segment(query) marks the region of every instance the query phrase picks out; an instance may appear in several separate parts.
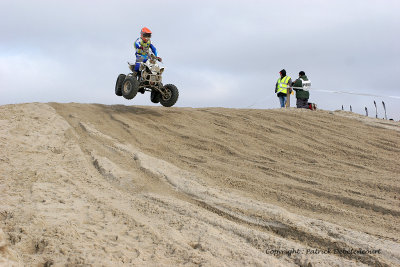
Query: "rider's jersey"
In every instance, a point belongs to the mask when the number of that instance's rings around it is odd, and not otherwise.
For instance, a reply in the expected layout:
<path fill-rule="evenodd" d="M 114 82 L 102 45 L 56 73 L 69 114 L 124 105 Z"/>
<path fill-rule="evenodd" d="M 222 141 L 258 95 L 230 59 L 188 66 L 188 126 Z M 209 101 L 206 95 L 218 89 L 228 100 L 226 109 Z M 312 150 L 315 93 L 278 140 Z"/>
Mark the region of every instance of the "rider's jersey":
<path fill-rule="evenodd" d="M 149 49 L 149 47 L 157 58 L 157 52 L 156 48 L 152 45 L 150 40 L 149 40 L 146 42 L 143 41 L 142 38 L 138 38 L 135 42 L 134 47 L 135 45 L 136 53 L 134 54 L 144 56 L 146 57 L 148 55 Z"/>

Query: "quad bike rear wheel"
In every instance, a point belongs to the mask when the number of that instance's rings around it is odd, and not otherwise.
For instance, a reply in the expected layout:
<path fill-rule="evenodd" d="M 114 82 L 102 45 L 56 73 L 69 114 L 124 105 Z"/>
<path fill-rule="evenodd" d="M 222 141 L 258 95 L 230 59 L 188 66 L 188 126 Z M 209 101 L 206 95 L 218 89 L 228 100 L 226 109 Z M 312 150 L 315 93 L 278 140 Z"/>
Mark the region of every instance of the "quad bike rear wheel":
<path fill-rule="evenodd" d="M 124 74 L 120 74 L 117 79 L 115 87 L 115 94 L 118 96 L 122 96 L 122 90 L 121 92 L 123 84 L 123 83 L 125 79 L 126 75 Z"/>
<path fill-rule="evenodd" d="M 132 76 L 126 76 L 121 89 L 123 97 L 127 99 L 131 99 L 135 97 L 138 92 L 139 86 L 139 82 Z"/>
<path fill-rule="evenodd" d="M 164 93 L 160 98 L 160 103 L 165 107 L 170 107 L 174 105 L 176 103 L 179 96 L 179 92 L 176 86 L 172 84 L 165 84 L 163 88 Z"/>

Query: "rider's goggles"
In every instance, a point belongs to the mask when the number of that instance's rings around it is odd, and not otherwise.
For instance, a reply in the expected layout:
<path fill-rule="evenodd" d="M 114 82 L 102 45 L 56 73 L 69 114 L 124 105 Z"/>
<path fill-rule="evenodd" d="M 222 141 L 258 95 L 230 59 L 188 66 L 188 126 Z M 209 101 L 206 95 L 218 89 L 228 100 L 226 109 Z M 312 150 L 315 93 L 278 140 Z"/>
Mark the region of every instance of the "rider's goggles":
<path fill-rule="evenodd" d="M 151 33 L 143 33 L 143 37 L 146 38 L 151 38 Z"/>

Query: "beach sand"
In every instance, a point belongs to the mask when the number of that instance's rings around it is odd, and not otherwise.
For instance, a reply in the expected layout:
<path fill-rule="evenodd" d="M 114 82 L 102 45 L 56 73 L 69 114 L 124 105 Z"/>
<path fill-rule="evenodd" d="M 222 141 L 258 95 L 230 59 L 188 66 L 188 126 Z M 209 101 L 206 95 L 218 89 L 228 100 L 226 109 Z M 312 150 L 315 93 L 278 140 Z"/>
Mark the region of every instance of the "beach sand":
<path fill-rule="evenodd" d="M 400 123 L 361 116 L 350 112 L 337 111 L 285 109 L 170 108 L 158 107 L 90 104 L 29 103 L 0 106 L 0 266 L 229 266 L 400 266 Z"/>

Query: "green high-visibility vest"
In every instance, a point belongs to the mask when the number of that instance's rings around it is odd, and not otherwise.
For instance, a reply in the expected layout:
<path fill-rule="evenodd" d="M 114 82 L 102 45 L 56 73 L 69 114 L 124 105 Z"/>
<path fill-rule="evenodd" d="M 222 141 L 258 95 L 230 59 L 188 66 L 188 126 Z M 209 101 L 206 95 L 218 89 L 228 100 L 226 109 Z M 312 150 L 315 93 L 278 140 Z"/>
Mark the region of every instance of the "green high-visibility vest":
<path fill-rule="evenodd" d="M 288 94 L 287 93 L 288 83 L 291 78 L 290 76 L 286 76 L 282 78 L 279 78 L 277 82 L 278 83 L 277 92 L 278 93 Z"/>

